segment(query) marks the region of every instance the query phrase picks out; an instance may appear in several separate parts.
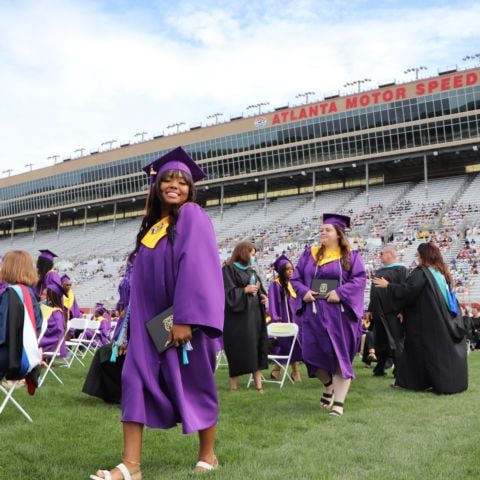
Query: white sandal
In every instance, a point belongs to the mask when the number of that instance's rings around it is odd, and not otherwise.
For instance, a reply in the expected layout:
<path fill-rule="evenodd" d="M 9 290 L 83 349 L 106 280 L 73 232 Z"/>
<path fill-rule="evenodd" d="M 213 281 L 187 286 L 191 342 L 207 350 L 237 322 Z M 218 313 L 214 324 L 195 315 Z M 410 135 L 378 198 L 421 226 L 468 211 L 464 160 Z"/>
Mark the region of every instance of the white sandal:
<path fill-rule="evenodd" d="M 216 457 L 212 465 L 206 462 L 202 461 L 198 461 L 195 465 L 193 472 L 198 474 L 205 473 L 217 469 L 219 465 L 217 458 Z"/>
<path fill-rule="evenodd" d="M 116 466 L 120 471 L 122 473 L 123 477 L 124 480 L 132 480 L 132 476 L 135 476 L 142 471 L 138 470 L 133 472 L 130 472 L 126 466 L 122 463 L 121 463 Z M 112 480 L 112 476 L 109 470 L 101 470 L 99 471 L 105 476 L 101 477 L 100 477 L 96 475 L 90 475 L 90 479 L 93 480 Z"/>

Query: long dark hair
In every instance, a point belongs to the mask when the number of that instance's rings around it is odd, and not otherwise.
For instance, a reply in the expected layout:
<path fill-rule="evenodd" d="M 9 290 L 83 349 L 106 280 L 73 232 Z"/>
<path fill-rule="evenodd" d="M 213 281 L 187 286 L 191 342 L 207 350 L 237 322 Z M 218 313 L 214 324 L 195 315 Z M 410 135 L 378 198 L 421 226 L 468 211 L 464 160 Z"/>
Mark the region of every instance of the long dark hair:
<path fill-rule="evenodd" d="M 439 248 L 432 242 L 426 242 L 419 245 L 417 249 L 419 255 L 422 261 L 422 266 L 431 267 L 440 272 L 444 276 L 452 288 L 454 283 L 450 273 L 448 267 L 445 263 L 442 255 Z"/>
<path fill-rule="evenodd" d="M 282 288 L 282 295 L 286 295 L 288 291 L 288 284 L 289 280 L 286 275 L 286 272 L 287 268 L 290 264 L 290 262 L 286 262 L 280 269 L 278 273 L 279 282 Z"/>
<path fill-rule="evenodd" d="M 164 210 L 165 204 L 162 198 L 160 187 L 161 182 L 175 178 L 184 178 L 188 185 L 189 190 L 187 202 L 195 202 L 196 198 L 196 188 L 190 175 L 183 171 L 179 170 L 168 170 L 157 177 L 154 184 L 150 189 L 146 203 L 146 213 L 143 219 L 138 233 L 136 239 L 136 245 L 134 251 L 130 254 L 133 255 L 139 250 L 142 239 L 150 228 L 160 219 Z M 175 206 L 169 211 L 170 222 L 167 231 L 168 239 L 173 243 L 175 237 L 176 225 L 180 206 Z"/>
<path fill-rule="evenodd" d="M 52 290 L 48 288 L 47 287 L 46 294 L 46 298 L 48 303 L 51 307 L 63 309 L 63 298 L 62 300 L 63 295 L 59 294 Z"/>
<path fill-rule="evenodd" d="M 338 241 L 340 249 L 340 253 L 341 257 L 340 261 L 342 266 L 345 270 L 350 270 L 351 264 L 349 255 L 352 250 L 351 246 L 347 238 L 345 233 L 342 229 L 335 225 L 333 225 L 339 238 Z M 318 264 L 323 257 L 326 247 L 322 244 L 319 249 L 316 260 Z"/>

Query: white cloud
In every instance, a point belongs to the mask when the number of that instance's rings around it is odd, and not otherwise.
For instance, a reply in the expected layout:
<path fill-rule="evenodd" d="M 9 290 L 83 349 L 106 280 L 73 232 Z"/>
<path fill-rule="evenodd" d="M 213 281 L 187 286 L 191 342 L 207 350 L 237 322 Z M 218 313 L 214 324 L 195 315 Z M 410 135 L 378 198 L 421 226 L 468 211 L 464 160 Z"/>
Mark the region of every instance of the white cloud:
<path fill-rule="evenodd" d="M 182 3 L 176 7 L 161 5 L 147 11 L 140 6 L 124 8 L 121 12 L 89 2 L 48 0 L 39 2 L 31 0 L 0 6 L 0 143 L 0 171 L 10 167 L 21 173 L 26 163 L 45 164 L 48 156 L 58 153 L 68 158 L 79 146 L 95 150 L 105 139 L 132 140 L 135 132 L 145 130 L 152 134 L 161 132 L 168 124 L 183 120 L 194 126 L 204 121 L 207 115 L 215 111 L 225 112 L 224 118 L 241 113 L 248 104 L 266 100 L 276 106 L 295 101 L 295 93 L 313 89 L 320 95 L 338 91 L 346 81 L 368 77 L 376 81 L 405 78 L 402 73 L 405 68 L 418 65 L 440 67 L 459 63 L 465 54 L 474 53 L 479 40 L 480 6 L 474 3 L 409 7 L 395 2 L 385 3 L 381 9 L 366 8 L 366 2 L 324 2 L 312 1 L 282 2 L 204 2 Z"/>

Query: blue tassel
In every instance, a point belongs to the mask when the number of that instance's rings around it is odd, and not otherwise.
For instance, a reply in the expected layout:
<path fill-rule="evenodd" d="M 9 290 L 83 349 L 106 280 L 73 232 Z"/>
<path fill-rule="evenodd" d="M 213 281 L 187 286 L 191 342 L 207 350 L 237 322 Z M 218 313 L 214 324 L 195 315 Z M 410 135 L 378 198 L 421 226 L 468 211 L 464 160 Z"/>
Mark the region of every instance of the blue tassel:
<path fill-rule="evenodd" d="M 112 349 L 112 353 L 110 358 L 110 362 L 115 363 L 118 355 L 118 347 L 117 343 L 115 343 Z"/>
<path fill-rule="evenodd" d="M 182 346 L 182 364 L 184 365 L 188 365 L 189 363 L 188 355 L 187 350 L 187 346 L 188 345 L 184 344 Z"/>

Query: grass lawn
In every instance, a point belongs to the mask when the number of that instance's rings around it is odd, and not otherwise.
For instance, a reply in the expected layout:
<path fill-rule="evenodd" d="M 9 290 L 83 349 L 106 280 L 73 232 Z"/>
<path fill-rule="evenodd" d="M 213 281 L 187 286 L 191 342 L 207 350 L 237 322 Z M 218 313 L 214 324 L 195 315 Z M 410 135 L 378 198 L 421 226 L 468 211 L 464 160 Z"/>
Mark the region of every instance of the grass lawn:
<path fill-rule="evenodd" d="M 221 468 L 206 476 L 210 479 L 370 479 L 480 479 L 480 352 L 469 355 L 470 387 L 466 393 L 448 396 L 391 390 L 392 377 L 377 378 L 356 359 L 357 380 L 353 382 L 342 418 L 332 418 L 319 408 L 320 386 L 318 381 L 307 379 L 303 369 L 304 381 L 295 385 L 288 384 L 281 390 L 275 385 L 266 385 L 266 395 L 259 395 L 254 389 L 245 390 L 246 378 L 237 392 L 230 393 L 226 368 L 221 368 L 217 373 L 221 404 L 217 448 Z M 30 480 L 85 479 L 98 468 L 111 467 L 119 463 L 122 453 L 122 438 L 118 407 L 109 406 L 80 392 L 87 371 L 77 363 L 71 370 L 57 369 L 66 384 L 62 386 L 51 376 L 32 398 L 23 390 L 17 390 L 15 396 L 32 416 L 34 423 L 29 423 L 10 403 L 0 417 L 0 480 L 26 479 Z M 144 440 L 143 479 L 192 479 L 190 471 L 196 458 L 197 435 L 183 436 L 179 427 L 166 431 L 146 429 Z"/>

